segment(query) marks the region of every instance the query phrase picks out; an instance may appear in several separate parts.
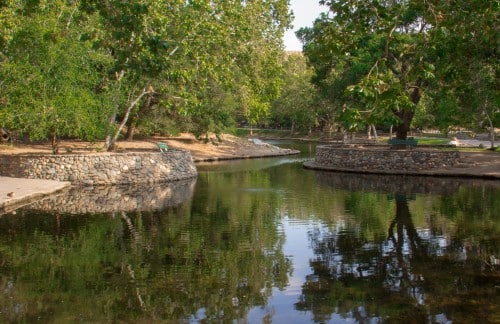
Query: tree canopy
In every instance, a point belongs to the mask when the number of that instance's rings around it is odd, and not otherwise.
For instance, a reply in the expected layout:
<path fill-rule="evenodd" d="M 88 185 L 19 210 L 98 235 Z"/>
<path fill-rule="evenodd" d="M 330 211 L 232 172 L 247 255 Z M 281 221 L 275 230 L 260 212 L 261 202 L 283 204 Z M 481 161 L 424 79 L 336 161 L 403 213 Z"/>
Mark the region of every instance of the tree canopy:
<path fill-rule="evenodd" d="M 490 130 L 492 138 L 500 122 L 498 82 L 498 1 L 337 0 L 319 1 L 329 10 L 315 20 L 313 27 L 301 29 L 297 34 L 303 42 L 303 56 L 285 53 L 282 40 L 285 29 L 290 27 L 292 15 L 288 0 L 230 1 L 189 0 L 185 1 L 147 0 L 130 1 L 108 0 L 53 1 L 43 0 L 17 1 L 0 1 L 0 127 L 8 129 L 19 136 L 28 136 L 32 139 L 52 139 L 56 153 L 58 137 L 74 137 L 82 139 L 106 139 L 106 149 L 111 150 L 119 137 L 126 132 L 130 140 L 137 130 L 143 135 L 191 132 L 200 137 L 211 132 L 219 133 L 232 128 L 236 123 L 250 125 L 266 123 L 307 131 L 317 128 L 330 131 L 339 126 L 348 131 L 356 131 L 369 125 L 395 125 L 397 138 L 406 138 L 411 127 L 430 126 L 446 131 L 453 127 Z"/>
<path fill-rule="evenodd" d="M 337 117 L 345 127 L 355 129 L 360 123 L 387 122 L 396 124 L 397 138 L 406 138 L 415 114 L 425 108 L 422 99 L 431 98 L 434 102 L 439 101 L 436 90 L 448 88 L 448 94 L 475 83 L 474 90 L 487 93 L 489 105 L 498 107 L 498 96 L 491 78 L 497 73 L 498 65 L 494 21 L 498 14 L 498 3 L 479 1 L 452 1 L 430 1 L 396 0 L 384 1 L 366 0 L 324 1 L 319 1 L 328 7 L 329 11 L 319 17 L 311 28 L 303 28 L 297 34 L 304 44 L 304 52 L 315 72 L 312 80 L 322 95 L 336 107 Z M 468 103 L 455 93 L 455 102 L 462 112 Z M 457 125 L 465 123 L 463 119 L 458 118 L 445 123 Z M 484 67 L 485 58 L 489 57 L 489 69 Z M 445 83 L 445 78 L 453 78 L 453 84 Z M 445 110 L 451 110 L 449 98 Z M 476 102 L 473 109 L 482 110 Z M 489 115 L 498 115 L 492 108 Z"/>
<path fill-rule="evenodd" d="M 283 53 L 282 36 L 291 19 L 287 0 L 225 1 L 192 0 L 184 1 L 141 0 L 132 2 L 110 0 L 54 1 L 38 0 L 25 2 L 4 1 L 0 7 L 1 36 L 0 72 L 2 76 L 0 110 L 0 125 L 38 139 L 58 136 L 107 138 L 106 147 L 111 150 L 123 129 L 128 128 L 130 137 L 139 124 L 143 133 L 154 132 L 169 133 L 185 130 L 201 135 L 210 131 L 218 132 L 232 125 L 236 115 L 243 116 L 252 123 L 268 113 L 271 101 L 278 95 L 281 86 L 280 75 Z"/>

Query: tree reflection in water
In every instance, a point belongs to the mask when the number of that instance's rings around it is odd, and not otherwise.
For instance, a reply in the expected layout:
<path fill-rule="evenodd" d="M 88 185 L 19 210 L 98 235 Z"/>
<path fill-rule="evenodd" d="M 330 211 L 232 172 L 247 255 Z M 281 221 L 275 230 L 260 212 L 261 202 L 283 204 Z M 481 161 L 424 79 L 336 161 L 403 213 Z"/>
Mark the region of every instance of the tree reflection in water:
<path fill-rule="evenodd" d="M 402 322 L 500 322 L 500 303 L 494 303 L 498 298 L 498 267 L 489 258 L 500 255 L 500 185 L 492 186 L 484 182 L 396 177 L 372 177 L 304 171 L 301 164 L 286 164 L 275 167 L 229 172 L 201 172 L 196 181 L 135 188 L 96 188 L 92 191 L 74 191 L 47 199 L 0 218 L 0 318 L 0 322 L 246 322 L 263 322 L 290 323 L 315 321 Z"/>
<path fill-rule="evenodd" d="M 440 208 L 447 202 L 446 195 L 456 195 L 455 202 L 475 191 L 459 190 L 460 184 L 439 179 L 414 179 L 389 177 L 383 180 L 376 176 L 355 176 L 340 174 L 322 174 L 317 178 L 320 184 L 334 187 L 339 190 L 347 189 L 352 192 L 347 194 L 349 200 L 358 199 L 357 204 L 371 196 L 389 195 L 389 199 L 394 201 L 394 208 L 380 214 L 374 208 L 372 218 L 388 219 L 385 238 L 372 239 L 371 229 L 363 221 L 363 217 L 355 212 L 352 219 L 348 219 L 333 228 L 317 229 L 310 234 L 310 240 L 315 256 L 310 262 L 312 274 L 308 275 L 302 289 L 302 294 L 295 306 L 297 310 L 312 311 L 315 321 L 326 322 L 335 316 L 360 322 L 395 322 L 406 321 L 412 323 L 458 321 L 491 321 L 498 317 L 498 308 L 492 307 L 489 298 L 496 298 L 495 284 L 499 283 L 498 267 L 485 267 L 484 261 L 491 255 L 498 255 L 498 237 L 482 238 L 481 242 L 476 241 L 481 232 L 467 226 L 456 208 L 439 209 L 444 215 L 436 215 L 435 210 L 423 216 L 429 226 L 415 227 L 409 203 L 417 209 L 425 199 L 416 195 L 425 194 L 426 185 L 419 182 L 427 181 L 432 190 L 444 189 L 445 196 L 432 202 Z M 478 214 L 487 220 L 487 226 L 493 226 L 491 232 L 495 234 L 495 217 L 490 219 L 478 209 L 467 217 L 473 217 Z M 498 189 L 489 190 L 487 185 L 483 192 L 487 200 L 498 194 Z M 451 217 L 455 228 L 444 229 L 435 223 L 448 222 Z M 355 191 L 363 191 L 364 195 L 356 195 Z M 479 249 L 482 253 L 470 253 Z M 465 258 L 464 251 L 470 251 Z"/>
<path fill-rule="evenodd" d="M 271 215 L 276 208 L 277 198 L 267 193 L 264 201 L 260 195 L 247 195 L 243 192 L 231 196 L 242 208 L 237 213 L 230 207 L 237 204 L 223 199 L 205 185 L 195 189 L 193 181 L 140 188 L 97 188 L 93 191 L 77 191 L 50 198 L 29 207 L 38 209 L 18 209 L 16 214 L 0 216 L 0 289 L 7 292 L 0 295 L 0 321 L 27 322 L 39 321 L 50 322 L 179 322 L 200 321 L 215 322 L 245 319 L 250 308 L 265 306 L 273 288 L 285 288 L 292 265 L 282 251 L 284 239 Z M 83 206 L 89 213 L 77 213 L 80 203 L 88 204 Z M 204 182 L 209 180 L 201 176 L 197 181 Z M 105 198 L 106 204 L 94 203 Z M 213 188 L 219 180 L 211 179 Z M 198 200 L 192 201 L 193 190 Z"/>

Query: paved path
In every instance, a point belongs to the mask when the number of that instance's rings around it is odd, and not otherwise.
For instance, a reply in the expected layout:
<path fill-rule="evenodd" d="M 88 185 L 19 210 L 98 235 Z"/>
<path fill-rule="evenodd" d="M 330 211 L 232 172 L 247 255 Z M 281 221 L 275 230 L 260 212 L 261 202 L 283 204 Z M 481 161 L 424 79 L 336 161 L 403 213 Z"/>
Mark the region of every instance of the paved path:
<path fill-rule="evenodd" d="M 47 180 L 27 179 L 4 177 L 0 177 L 0 214 L 4 213 L 41 198 L 46 195 L 51 194 L 70 186 L 70 182 L 63 182 Z"/>
<path fill-rule="evenodd" d="M 428 175 L 438 175 L 442 174 L 446 176 L 469 177 L 500 179 L 500 154 L 489 152 L 461 152 L 461 158 L 464 163 L 456 167 L 450 167 L 441 169 L 425 171 Z"/>
<path fill-rule="evenodd" d="M 488 148 L 491 147 L 491 141 L 486 141 L 471 139 L 459 139 L 460 146 L 480 147 Z M 496 141 L 495 140 L 494 146 L 496 147 L 500 147 L 500 142 Z"/>

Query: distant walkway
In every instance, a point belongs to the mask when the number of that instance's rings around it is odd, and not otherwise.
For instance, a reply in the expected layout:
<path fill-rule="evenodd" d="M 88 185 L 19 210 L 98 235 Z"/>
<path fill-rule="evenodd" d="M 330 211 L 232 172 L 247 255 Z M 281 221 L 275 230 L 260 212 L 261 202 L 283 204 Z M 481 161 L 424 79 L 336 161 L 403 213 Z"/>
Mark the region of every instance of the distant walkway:
<path fill-rule="evenodd" d="M 458 142 L 463 146 L 479 147 L 490 148 L 491 146 L 491 141 L 478 140 L 472 139 L 458 139 Z M 496 147 L 500 147 L 500 142 L 496 141 L 495 140 L 494 146 Z"/>

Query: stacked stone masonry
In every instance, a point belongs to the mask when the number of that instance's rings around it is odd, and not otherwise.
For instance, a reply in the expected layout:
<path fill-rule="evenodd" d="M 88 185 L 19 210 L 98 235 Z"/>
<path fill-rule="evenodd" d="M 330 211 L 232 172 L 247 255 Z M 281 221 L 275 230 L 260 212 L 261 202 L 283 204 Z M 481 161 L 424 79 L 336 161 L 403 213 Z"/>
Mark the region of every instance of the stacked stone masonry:
<path fill-rule="evenodd" d="M 350 147 L 328 146 L 317 146 L 315 162 L 318 165 L 326 166 L 339 169 L 375 171 L 420 171 L 452 166 L 456 165 L 460 163 L 460 153 L 457 151 L 448 151 L 424 149 L 402 150 L 387 149 L 379 147 L 363 148 Z"/>
<path fill-rule="evenodd" d="M 101 153 L 82 155 L 71 154 L 59 155 L 0 155 L 0 176 L 67 181 L 77 185 L 98 185 L 167 182 L 197 177 L 197 171 L 190 152 L 181 150 L 170 150 L 166 153 Z"/>

